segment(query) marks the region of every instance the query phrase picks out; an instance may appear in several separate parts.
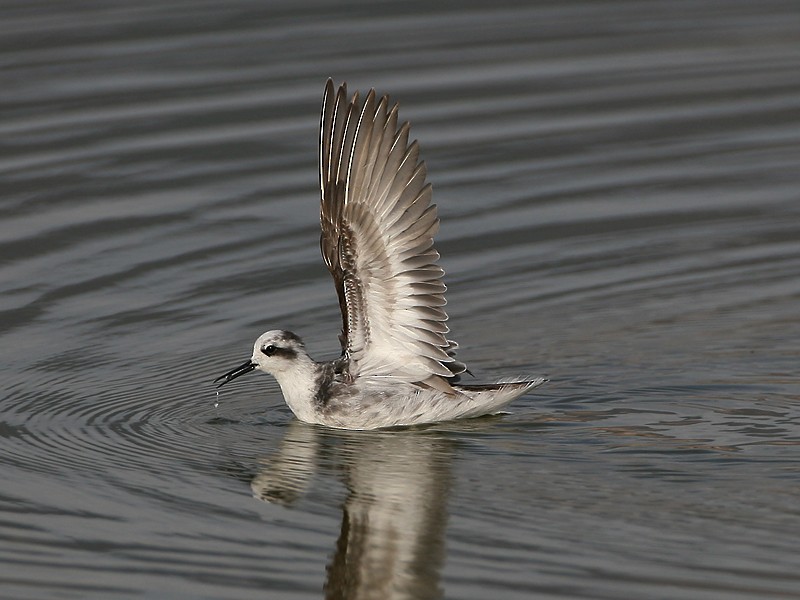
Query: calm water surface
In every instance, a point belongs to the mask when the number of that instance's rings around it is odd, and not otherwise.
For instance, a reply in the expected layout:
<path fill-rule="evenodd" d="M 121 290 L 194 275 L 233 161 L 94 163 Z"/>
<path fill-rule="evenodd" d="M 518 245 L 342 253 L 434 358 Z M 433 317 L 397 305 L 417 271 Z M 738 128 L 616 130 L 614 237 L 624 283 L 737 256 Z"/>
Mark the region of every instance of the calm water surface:
<path fill-rule="evenodd" d="M 800 598 L 800 19 L 797 2 L 634 2 L 465 4 L 363 3 L 147 2 L 136 3 L 10 2 L 0 8 L 0 464 L 0 595 L 4 598 Z M 294 421 L 271 378 L 254 375 L 224 389 L 218 408 L 212 378 L 245 359 L 257 334 L 278 326 L 299 332 L 316 358 L 335 357 L 339 316 L 332 284 L 318 254 L 317 115 L 326 77 L 391 93 L 421 144 L 443 223 L 438 245 L 448 277 L 452 334 L 462 345 L 461 357 L 481 381 L 523 374 L 549 376 L 550 383 L 512 405 L 509 415 L 403 431 L 355 433 L 324 430 Z"/>

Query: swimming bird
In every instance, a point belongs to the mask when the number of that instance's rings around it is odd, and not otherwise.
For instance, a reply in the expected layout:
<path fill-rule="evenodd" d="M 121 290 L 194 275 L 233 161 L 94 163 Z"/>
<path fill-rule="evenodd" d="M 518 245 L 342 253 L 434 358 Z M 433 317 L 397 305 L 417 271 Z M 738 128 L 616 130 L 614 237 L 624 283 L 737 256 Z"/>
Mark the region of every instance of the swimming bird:
<path fill-rule="evenodd" d="M 344 83 L 337 88 L 330 78 L 325 87 L 320 125 L 321 253 L 334 281 L 342 314 L 341 357 L 329 362 L 313 361 L 299 336 L 286 330 L 269 330 L 257 339 L 250 359 L 215 380 L 221 386 L 252 370 L 261 370 L 276 377 L 288 407 L 302 421 L 343 429 L 374 429 L 436 422 L 491 414 L 543 382 L 544 378 L 473 385 L 459 383 L 466 366 L 454 357 L 458 345 L 447 337 L 443 274 L 433 242 L 439 221 L 417 141 L 409 142 L 409 123 L 398 124 L 398 105 L 389 106 L 389 96 L 378 98 L 373 88 L 361 103 L 358 91 L 350 98 Z"/>

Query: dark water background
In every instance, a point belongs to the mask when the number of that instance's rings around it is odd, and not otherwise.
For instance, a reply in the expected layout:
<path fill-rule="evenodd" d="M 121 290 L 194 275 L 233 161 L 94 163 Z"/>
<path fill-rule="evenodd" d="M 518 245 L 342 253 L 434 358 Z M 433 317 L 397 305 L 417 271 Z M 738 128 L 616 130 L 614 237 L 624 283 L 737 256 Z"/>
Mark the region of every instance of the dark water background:
<path fill-rule="evenodd" d="M 789 2 L 373 3 L 145 2 L 3 2 L 0 13 L 0 594 L 4 598 L 799 598 L 800 578 L 800 4 Z M 448 277 L 451 325 L 463 358 L 482 381 L 522 374 L 550 376 L 549 384 L 517 402 L 507 416 L 391 433 L 350 433 L 324 430 L 295 422 L 271 379 L 254 375 L 224 389 L 217 410 L 211 379 L 245 359 L 257 334 L 277 326 L 297 331 L 317 358 L 335 356 L 339 308 L 318 251 L 317 114 L 326 77 L 392 94 L 421 143 L 443 223 L 438 245 Z"/>

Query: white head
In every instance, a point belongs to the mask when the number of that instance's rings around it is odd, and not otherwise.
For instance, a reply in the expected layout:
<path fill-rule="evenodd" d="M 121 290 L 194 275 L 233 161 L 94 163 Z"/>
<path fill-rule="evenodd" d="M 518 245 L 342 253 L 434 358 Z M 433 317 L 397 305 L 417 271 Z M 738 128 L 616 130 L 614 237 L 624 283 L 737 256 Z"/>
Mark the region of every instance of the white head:
<path fill-rule="evenodd" d="M 246 373 L 256 369 L 261 370 L 274 376 L 280 380 L 280 375 L 305 367 L 313 362 L 308 355 L 301 339 L 295 334 L 289 331 L 281 330 L 272 330 L 264 333 L 255 342 L 251 359 L 215 380 L 215 382 L 220 381 L 219 387 Z"/>
<path fill-rule="evenodd" d="M 300 338 L 292 332 L 283 330 L 272 330 L 264 333 L 255 341 L 251 361 L 255 364 L 255 368 L 271 374 L 276 375 L 291 370 L 301 363 L 309 359 L 304 344 Z"/>

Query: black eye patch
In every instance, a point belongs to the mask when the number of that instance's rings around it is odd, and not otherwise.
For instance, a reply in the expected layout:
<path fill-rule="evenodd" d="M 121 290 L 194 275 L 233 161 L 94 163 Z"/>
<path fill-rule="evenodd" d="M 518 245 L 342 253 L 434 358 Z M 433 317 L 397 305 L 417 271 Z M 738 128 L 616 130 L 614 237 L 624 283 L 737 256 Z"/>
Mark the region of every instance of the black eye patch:
<path fill-rule="evenodd" d="M 271 344 L 265 346 L 260 349 L 262 353 L 267 356 L 278 356 L 291 359 L 291 358 L 295 358 L 297 354 L 295 350 L 291 348 L 285 348 L 279 347 Z"/>

